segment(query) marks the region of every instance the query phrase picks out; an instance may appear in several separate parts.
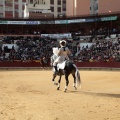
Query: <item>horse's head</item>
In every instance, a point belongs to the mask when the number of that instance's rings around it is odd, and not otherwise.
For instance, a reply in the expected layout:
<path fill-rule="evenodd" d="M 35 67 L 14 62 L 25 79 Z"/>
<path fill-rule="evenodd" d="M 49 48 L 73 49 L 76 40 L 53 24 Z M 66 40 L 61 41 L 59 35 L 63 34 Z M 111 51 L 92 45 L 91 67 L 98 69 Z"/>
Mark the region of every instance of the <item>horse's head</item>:
<path fill-rule="evenodd" d="M 58 55 L 54 54 L 51 56 L 51 60 L 50 58 L 51 61 L 50 62 L 52 67 L 55 60 L 56 60 L 57 56 Z"/>

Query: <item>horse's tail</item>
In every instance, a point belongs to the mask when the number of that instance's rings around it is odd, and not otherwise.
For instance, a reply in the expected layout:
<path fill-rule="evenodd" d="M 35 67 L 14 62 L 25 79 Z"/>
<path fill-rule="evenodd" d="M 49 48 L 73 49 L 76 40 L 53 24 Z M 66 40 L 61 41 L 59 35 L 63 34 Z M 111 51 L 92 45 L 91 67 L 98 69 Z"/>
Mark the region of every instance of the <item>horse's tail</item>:
<path fill-rule="evenodd" d="M 76 68 L 75 74 L 76 80 L 76 86 L 81 88 L 81 82 L 79 70 L 77 68 L 75 64 L 72 65 Z"/>

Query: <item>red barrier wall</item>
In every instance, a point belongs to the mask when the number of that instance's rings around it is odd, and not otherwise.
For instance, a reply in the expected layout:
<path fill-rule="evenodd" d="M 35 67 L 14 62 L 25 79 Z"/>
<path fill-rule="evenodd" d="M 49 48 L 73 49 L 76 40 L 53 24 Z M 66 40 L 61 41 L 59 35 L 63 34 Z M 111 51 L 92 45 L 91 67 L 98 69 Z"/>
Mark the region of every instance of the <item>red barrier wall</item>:
<path fill-rule="evenodd" d="M 20 67 L 41 67 L 40 63 L 36 62 L 0 62 L 0 67 L 17 67 L 15 68 Z"/>
<path fill-rule="evenodd" d="M 80 67 L 103 67 L 116 68 L 120 68 L 120 62 L 77 62 L 76 65 Z"/>
<path fill-rule="evenodd" d="M 83 67 L 81 68 L 89 67 L 93 68 L 91 67 L 97 67 L 95 68 L 99 67 L 97 68 L 101 67 L 114 68 L 120 68 L 120 62 L 76 62 L 77 67 Z M 27 62 L 29 63 L 23 62 L 0 62 L 0 67 L 9 67 L 7 68 L 12 67 L 17 67 L 15 68 L 20 67 L 42 67 L 40 63 L 38 62 Z"/>

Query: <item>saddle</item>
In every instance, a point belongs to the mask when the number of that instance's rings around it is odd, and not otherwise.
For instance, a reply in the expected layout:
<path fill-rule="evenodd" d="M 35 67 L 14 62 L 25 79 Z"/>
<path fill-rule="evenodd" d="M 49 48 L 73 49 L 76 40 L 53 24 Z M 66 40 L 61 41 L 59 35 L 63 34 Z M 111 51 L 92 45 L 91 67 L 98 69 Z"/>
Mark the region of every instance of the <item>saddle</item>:
<path fill-rule="evenodd" d="M 60 74 L 64 75 L 64 71 L 66 61 L 65 61 L 61 63 L 58 63 L 57 65 L 57 69 L 58 71 L 62 70 L 64 70 L 60 72 L 62 73 Z M 53 67 L 53 72 L 55 72 L 55 69 Z M 59 76 L 59 73 L 58 74 Z"/>
<path fill-rule="evenodd" d="M 56 64 L 58 65 L 57 66 L 58 72 L 59 70 L 60 69 L 64 70 L 66 61 L 65 61 L 61 63 Z"/>
<path fill-rule="evenodd" d="M 57 68 L 58 72 L 61 68 L 61 70 L 64 70 L 65 66 L 69 66 L 70 64 L 74 64 L 74 62 L 69 60 L 70 61 L 66 60 L 62 62 L 57 64 Z"/>

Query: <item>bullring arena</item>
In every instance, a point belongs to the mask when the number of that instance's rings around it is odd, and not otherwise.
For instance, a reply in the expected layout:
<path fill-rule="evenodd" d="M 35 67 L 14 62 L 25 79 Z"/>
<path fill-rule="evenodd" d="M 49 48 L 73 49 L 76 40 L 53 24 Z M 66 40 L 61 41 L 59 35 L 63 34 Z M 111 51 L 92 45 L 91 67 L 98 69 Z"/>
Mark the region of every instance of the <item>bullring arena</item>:
<path fill-rule="evenodd" d="M 20 70 L 12 69 L 1 69 L 0 72 L 0 120 L 120 120 L 120 78 L 119 74 L 120 74 L 119 70 L 113 70 L 115 71 L 109 70 L 80 70 L 81 79 L 82 83 L 82 88 L 80 89 L 74 90 L 72 86 L 73 84 L 73 77 L 69 76 L 70 81 L 67 92 L 63 92 L 65 84 L 64 76 L 62 78 L 60 91 L 56 90 L 57 86 L 53 85 L 52 80 L 52 74 L 53 74 L 51 69 L 47 70 L 33 69 L 27 70 L 29 69 L 18 69 Z M 57 83 L 58 76 L 56 80 Z"/>
<path fill-rule="evenodd" d="M 87 15 L 75 16 L 66 16 L 55 18 L 50 18 L 45 16 L 45 18 L 30 18 L 26 19 L 18 18 L 0 18 L 0 87 L 0 120 L 120 120 L 120 11 L 116 12 L 112 12 L 104 14 Z M 64 93 L 65 81 L 64 75 L 62 78 L 60 90 L 57 90 L 57 86 L 53 84 L 52 80 L 53 74 L 52 69 L 50 65 L 50 59 L 53 54 L 53 47 L 60 47 L 59 43 L 62 39 L 66 40 L 68 48 L 70 48 L 72 54 L 69 56 L 79 69 L 81 81 L 82 82 L 81 89 L 74 90 L 73 85 L 73 80 L 72 76 L 69 76 L 69 82 L 68 89 Z M 15 13 L 17 12 L 16 8 L 19 8 L 15 0 Z M 5 6 L 10 5 L 5 2 Z M 57 75 L 56 83 L 59 79 Z M 7 15 L 6 11 L 4 15 Z M 42 13 L 36 13 L 40 15 Z M 58 0 L 59 4 L 60 0 Z"/>

